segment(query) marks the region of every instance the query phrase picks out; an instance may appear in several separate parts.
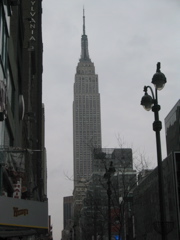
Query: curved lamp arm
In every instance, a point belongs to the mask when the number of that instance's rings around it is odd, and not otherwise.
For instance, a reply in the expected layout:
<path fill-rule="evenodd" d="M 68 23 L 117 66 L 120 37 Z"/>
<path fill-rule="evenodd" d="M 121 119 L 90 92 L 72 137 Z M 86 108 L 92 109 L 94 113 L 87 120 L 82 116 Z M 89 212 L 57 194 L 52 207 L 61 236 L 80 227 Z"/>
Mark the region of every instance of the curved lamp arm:
<path fill-rule="evenodd" d="M 152 109 L 152 107 L 156 100 L 152 89 L 150 86 L 144 86 L 144 91 L 145 93 L 141 100 L 141 104 L 145 109 L 146 110 L 148 111 Z M 152 95 L 153 96 L 148 95 L 147 91 L 149 87 L 150 90 Z"/>

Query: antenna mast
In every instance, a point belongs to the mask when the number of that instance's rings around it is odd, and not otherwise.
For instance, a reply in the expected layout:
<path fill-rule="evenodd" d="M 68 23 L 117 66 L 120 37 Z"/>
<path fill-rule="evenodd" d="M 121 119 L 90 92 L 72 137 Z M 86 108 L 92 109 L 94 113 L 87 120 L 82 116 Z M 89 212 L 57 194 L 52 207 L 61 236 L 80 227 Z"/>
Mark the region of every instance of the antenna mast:
<path fill-rule="evenodd" d="M 83 35 L 85 35 L 85 11 L 83 6 Z"/>

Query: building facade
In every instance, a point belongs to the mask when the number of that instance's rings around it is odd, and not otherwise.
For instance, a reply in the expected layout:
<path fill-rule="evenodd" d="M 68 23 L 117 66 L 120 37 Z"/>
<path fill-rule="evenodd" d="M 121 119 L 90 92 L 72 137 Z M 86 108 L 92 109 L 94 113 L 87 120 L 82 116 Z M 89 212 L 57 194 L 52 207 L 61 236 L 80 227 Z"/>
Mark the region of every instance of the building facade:
<path fill-rule="evenodd" d="M 85 17 L 83 13 L 83 34 L 81 40 L 81 56 L 78 64 L 76 70 L 74 88 L 73 114 L 73 134 L 74 168 L 74 185 L 77 185 L 81 178 L 85 179 L 89 179 L 92 173 L 92 152 L 95 147 L 101 147 L 101 120 L 100 101 L 100 97 L 98 83 L 98 76 L 95 71 L 94 63 L 91 61 L 88 50 L 88 40 L 87 36 L 85 32 Z"/>
<path fill-rule="evenodd" d="M 158 169 L 156 168 L 151 172 L 143 179 L 142 178 L 138 185 L 133 192 L 133 208 L 135 219 L 135 236 L 137 240 L 146 239 L 151 239 L 158 240 L 162 239 L 161 235 L 160 218 L 159 194 L 158 187 Z M 179 186 L 180 182 L 179 176 L 180 168 L 180 152 L 172 152 L 167 158 L 163 160 L 162 164 L 163 168 L 164 186 L 165 213 L 166 218 L 165 231 L 166 229 L 167 239 L 171 239 L 178 240 L 180 236 L 180 211 L 179 213 L 180 206 L 179 202 L 180 196 Z"/>
<path fill-rule="evenodd" d="M 83 205 L 81 211 L 80 225 L 81 231 L 81 239 L 108 239 L 108 222 L 110 221 L 112 239 L 133 239 L 133 227 L 132 204 L 132 192 L 137 183 L 136 178 L 136 172 L 133 168 L 132 148 L 121 148 L 117 149 L 109 148 L 99 148 L 94 150 L 93 167 L 93 173 L 86 189 L 86 194 L 83 200 Z M 112 165 L 115 171 L 108 178 L 110 163 L 114 163 Z M 109 210 L 108 201 L 110 201 L 110 208 Z M 110 210 L 110 216 L 108 215 Z"/>
<path fill-rule="evenodd" d="M 24 22 L 24 27 L 23 56 L 23 84 L 22 86 L 25 104 L 25 117 L 23 123 L 23 135 L 24 137 L 23 142 L 24 148 L 36 150 L 31 156 L 29 156 L 30 161 L 29 162 L 30 164 L 28 173 L 29 177 L 27 178 L 32 178 L 31 184 L 27 183 L 29 186 L 31 198 L 36 199 L 41 201 L 44 195 L 45 198 L 47 194 L 44 188 L 46 184 L 43 180 L 46 173 L 44 171 L 45 150 L 44 141 L 44 106 L 42 102 L 42 73 L 43 69 L 42 64 L 43 45 L 42 40 L 42 1 L 33 0 L 35 1 L 24 0 L 26 1 L 22 1 L 22 9 Z"/>
<path fill-rule="evenodd" d="M 44 143 L 44 106 L 42 102 L 42 35 L 41 31 L 42 27 L 41 19 L 42 15 L 42 0 L 11 0 L 13 1 L 5 0 L 0 2 L 0 24 L 1 28 L 0 37 L 0 117 L 0 211 L 0 239 L 35 239 L 43 236 L 45 238 L 49 228 L 48 221 L 47 182 L 46 150 Z"/>
<path fill-rule="evenodd" d="M 169 113 L 165 119 L 165 123 L 166 137 L 167 155 L 168 155 L 173 151 L 180 151 L 180 98 L 178 101 Z"/>
<path fill-rule="evenodd" d="M 63 198 L 63 222 L 62 239 L 64 240 L 73 239 L 72 236 L 74 232 L 74 230 L 73 226 L 74 226 L 73 222 L 72 218 L 73 220 L 73 196 L 67 196 Z"/>
<path fill-rule="evenodd" d="M 72 212 L 73 200 L 73 196 L 66 196 L 68 197 L 64 197 L 63 200 L 63 225 L 64 229 L 65 229 L 68 223 L 68 221 L 72 219 Z"/>

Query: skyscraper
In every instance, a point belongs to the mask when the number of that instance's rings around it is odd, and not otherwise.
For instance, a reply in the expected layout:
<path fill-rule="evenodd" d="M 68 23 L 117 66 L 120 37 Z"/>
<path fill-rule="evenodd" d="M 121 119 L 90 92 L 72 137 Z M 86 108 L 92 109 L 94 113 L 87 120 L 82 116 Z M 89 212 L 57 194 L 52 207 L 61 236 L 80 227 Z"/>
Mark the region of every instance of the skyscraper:
<path fill-rule="evenodd" d="M 92 170 L 92 154 L 93 148 L 101 147 L 101 125 L 100 102 L 100 96 L 98 86 L 98 76 L 95 72 L 94 64 L 91 60 L 89 55 L 88 46 L 88 40 L 87 36 L 85 32 L 85 20 L 84 9 L 83 12 L 83 32 L 81 40 L 81 56 L 76 70 L 74 88 L 73 114 L 73 134 L 74 156 L 74 185 L 77 185 L 81 178 L 87 179 L 91 176 Z"/>

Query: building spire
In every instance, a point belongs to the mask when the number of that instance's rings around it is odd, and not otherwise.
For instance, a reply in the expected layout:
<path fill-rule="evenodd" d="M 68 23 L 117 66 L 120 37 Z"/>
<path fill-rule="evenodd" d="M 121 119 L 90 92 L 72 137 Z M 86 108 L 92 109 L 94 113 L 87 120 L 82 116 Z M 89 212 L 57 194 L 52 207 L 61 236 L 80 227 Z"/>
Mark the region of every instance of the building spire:
<path fill-rule="evenodd" d="M 85 35 L 85 10 L 83 5 L 83 35 Z"/>
<path fill-rule="evenodd" d="M 90 56 L 89 58 L 88 45 L 88 40 L 87 36 L 85 32 L 85 10 L 83 5 L 83 34 L 81 38 L 81 56 L 80 60 L 81 62 L 84 61 L 91 61 Z"/>

